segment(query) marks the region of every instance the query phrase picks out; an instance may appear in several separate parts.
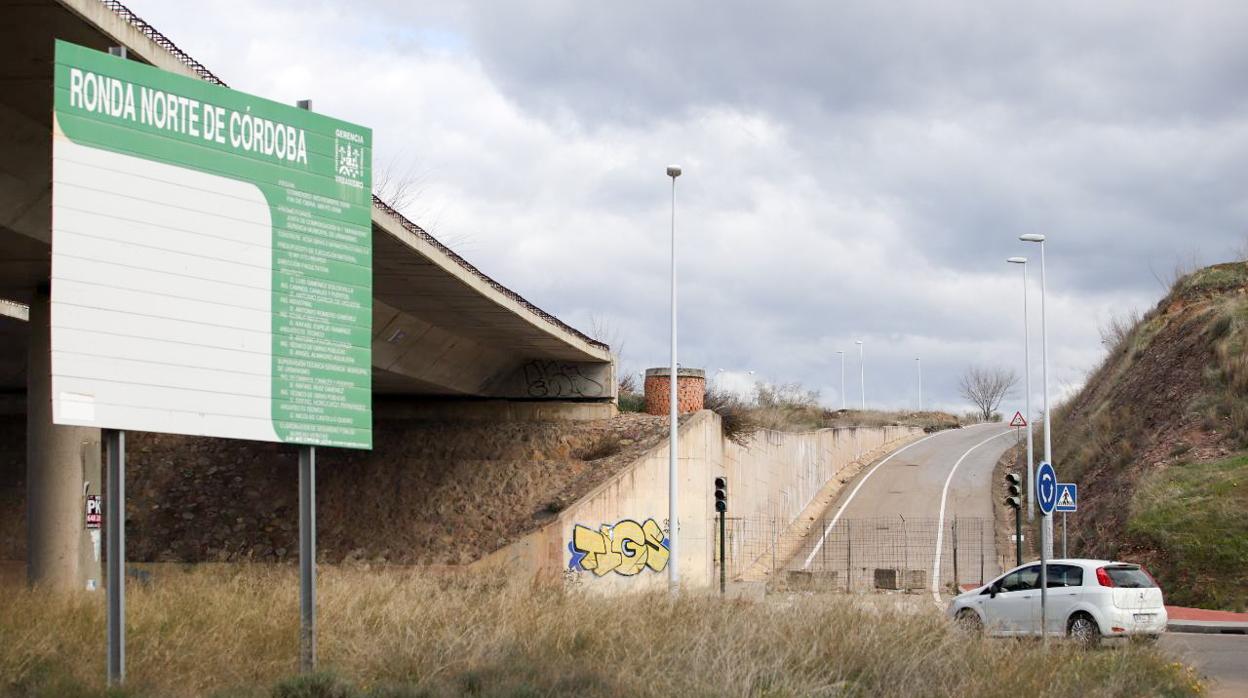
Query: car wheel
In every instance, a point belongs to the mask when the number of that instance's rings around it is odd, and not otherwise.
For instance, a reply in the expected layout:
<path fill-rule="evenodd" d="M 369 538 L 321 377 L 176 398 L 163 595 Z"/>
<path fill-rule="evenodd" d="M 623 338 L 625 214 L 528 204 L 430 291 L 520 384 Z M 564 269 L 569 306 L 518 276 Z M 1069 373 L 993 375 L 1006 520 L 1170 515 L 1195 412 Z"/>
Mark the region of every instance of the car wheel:
<path fill-rule="evenodd" d="M 983 625 L 982 621 L 977 613 L 970 609 L 963 609 L 957 613 L 955 619 L 956 627 L 962 632 L 968 635 L 980 635 L 983 631 Z"/>
<path fill-rule="evenodd" d="M 1085 647 L 1095 647 L 1100 643 L 1102 635 L 1095 620 L 1087 614 L 1077 614 L 1068 620 L 1068 637 L 1075 642 Z"/>

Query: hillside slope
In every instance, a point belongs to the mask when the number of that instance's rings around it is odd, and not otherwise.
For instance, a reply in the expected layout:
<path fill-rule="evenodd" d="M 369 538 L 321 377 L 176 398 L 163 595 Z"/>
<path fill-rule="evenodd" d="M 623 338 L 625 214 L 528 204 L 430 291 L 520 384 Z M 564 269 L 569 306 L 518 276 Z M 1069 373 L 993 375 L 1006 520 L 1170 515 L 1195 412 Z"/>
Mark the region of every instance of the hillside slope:
<path fill-rule="evenodd" d="M 1083 390 L 1055 413 L 1055 461 L 1064 479 L 1080 483 L 1080 511 L 1071 522 L 1072 547 L 1077 554 L 1135 560 L 1144 563 L 1158 577 L 1171 602 L 1242 610 L 1248 603 L 1248 340 L 1248 263 L 1231 263 L 1205 268 L 1180 279 L 1162 301 L 1116 340 L 1103 364 L 1092 374 Z"/>

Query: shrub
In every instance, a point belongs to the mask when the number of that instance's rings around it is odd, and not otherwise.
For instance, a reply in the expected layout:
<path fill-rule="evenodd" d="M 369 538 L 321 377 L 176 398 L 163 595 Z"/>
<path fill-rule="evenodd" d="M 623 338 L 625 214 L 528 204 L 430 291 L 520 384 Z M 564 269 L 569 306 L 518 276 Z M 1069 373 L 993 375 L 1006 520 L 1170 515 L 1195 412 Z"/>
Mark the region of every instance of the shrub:
<path fill-rule="evenodd" d="M 751 411 L 750 406 L 734 394 L 722 390 L 708 389 L 704 394 L 704 408 L 716 412 L 721 418 L 723 436 L 739 446 L 747 446 L 755 433 L 760 428 Z"/>

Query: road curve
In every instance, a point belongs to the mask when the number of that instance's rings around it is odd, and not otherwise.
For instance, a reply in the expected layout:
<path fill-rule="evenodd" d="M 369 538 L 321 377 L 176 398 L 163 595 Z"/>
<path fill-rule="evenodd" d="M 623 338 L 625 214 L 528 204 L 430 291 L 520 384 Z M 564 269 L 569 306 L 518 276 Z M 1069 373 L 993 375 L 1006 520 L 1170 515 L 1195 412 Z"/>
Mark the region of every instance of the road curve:
<path fill-rule="evenodd" d="M 870 578 L 875 567 L 906 569 L 924 580 L 921 589 L 938 588 L 952 580 L 954 526 L 958 531 L 959 583 L 976 582 L 999 571 L 1001 564 L 997 554 L 992 524 L 992 497 L 1000 492 L 991 475 L 1002 453 L 1016 442 L 1013 430 L 1001 424 L 984 424 L 933 434 L 896 451 L 863 472 L 828 510 L 823 523 L 789 566 L 795 569 L 810 569 L 822 557 L 844 559 L 844 554 L 824 549 L 844 544 L 852 548 L 853 565 Z"/>

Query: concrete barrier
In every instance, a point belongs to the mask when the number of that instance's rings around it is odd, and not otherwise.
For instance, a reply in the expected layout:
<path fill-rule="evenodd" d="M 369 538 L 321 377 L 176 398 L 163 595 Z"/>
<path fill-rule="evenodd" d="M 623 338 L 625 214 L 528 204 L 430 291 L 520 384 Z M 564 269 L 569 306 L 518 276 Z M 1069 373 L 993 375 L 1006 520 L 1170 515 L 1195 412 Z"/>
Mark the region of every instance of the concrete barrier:
<path fill-rule="evenodd" d="M 765 518 L 786 523 L 794 522 L 832 479 L 842 476 L 865 459 L 922 431 L 911 427 L 844 428 L 794 434 L 761 430 L 745 448 L 723 438 L 718 414 L 705 409 L 688 418 L 680 429 L 679 475 L 680 487 L 678 553 L 683 587 L 709 587 L 716 581 L 713 479 L 719 475 L 728 477 L 729 517 Z M 473 568 L 553 578 L 563 575 L 570 584 L 597 591 L 612 592 L 661 588 L 667 584 L 668 448 L 664 442 L 560 513 L 553 522 L 473 564 Z"/>

